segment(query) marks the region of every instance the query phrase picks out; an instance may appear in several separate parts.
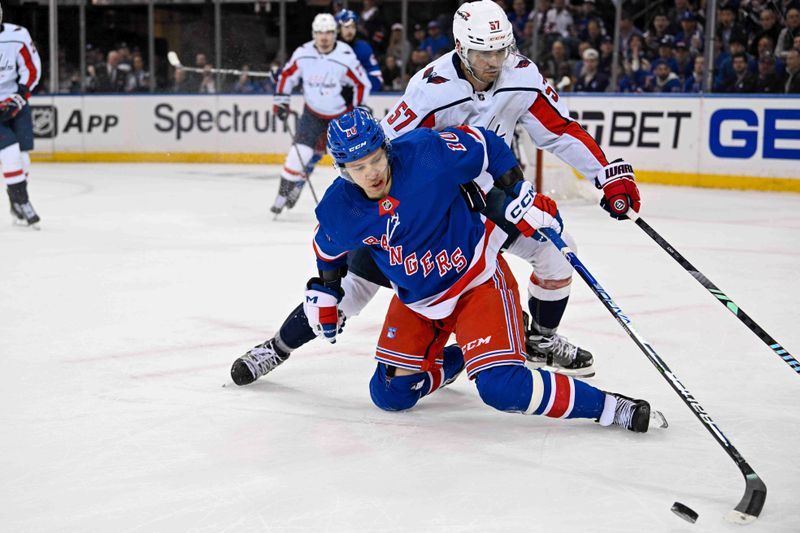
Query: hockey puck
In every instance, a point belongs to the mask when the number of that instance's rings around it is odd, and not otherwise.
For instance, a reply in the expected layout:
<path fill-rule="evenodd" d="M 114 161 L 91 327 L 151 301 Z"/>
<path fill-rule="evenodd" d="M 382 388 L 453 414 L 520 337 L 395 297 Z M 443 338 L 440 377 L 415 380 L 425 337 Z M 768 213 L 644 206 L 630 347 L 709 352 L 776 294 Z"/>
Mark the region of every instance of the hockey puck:
<path fill-rule="evenodd" d="M 687 506 L 679 502 L 674 502 L 671 508 L 672 512 L 686 521 L 691 523 L 695 523 L 698 517 L 698 513 L 693 510 Z"/>

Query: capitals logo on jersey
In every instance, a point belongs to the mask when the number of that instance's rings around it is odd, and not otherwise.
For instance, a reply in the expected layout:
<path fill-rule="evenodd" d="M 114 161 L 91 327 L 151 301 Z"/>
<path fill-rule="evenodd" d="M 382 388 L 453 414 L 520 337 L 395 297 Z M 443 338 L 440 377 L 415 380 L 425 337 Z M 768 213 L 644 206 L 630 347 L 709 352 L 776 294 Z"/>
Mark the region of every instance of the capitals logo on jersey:
<path fill-rule="evenodd" d="M 531 61 L 529 59 L 522 57 L 519 62 L 515 65 L 515 68 L 525 68 L 531 65 Z"/>
<path fill-rule="evenodd" d="M 423 74 L 423 79 L 427 79 L 427 83 L 439 84 L 444 83 L 451 80 L 442 76 L 437 75 L 433 67 L 429 67 Z"/>

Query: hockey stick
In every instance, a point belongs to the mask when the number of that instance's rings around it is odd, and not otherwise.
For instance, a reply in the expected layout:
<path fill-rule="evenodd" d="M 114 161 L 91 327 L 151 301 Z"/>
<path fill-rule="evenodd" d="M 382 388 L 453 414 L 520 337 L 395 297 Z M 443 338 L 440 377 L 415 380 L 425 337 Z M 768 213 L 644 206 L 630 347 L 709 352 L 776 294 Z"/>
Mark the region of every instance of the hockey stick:
<path fill-rule="evenodd" d="M 292 145 L 295 150 L 301 165 L 303 169 L 302 172 L 303 176 L 307 183 L 311 192 L 316 205 L 320 204 L 315 190 L 310 180 L 310 177 L 307 173 L 307 168 L 305 163 L 295 142 L 295 136 L 289 123 L 287 119 L 284 123 L 289 133 L 292 138 Z"/>
<path fill-rule="evenodd" d="M 765 331 L 734 302 L 685 258 L 657 232 L 635 213 L 632 217 L 636 224 L 704 287 L 724 306 L 729 310 L 746 326 L 798 374 L 800 374 L 800 363 L 772 337 Z"/>
<path fill-rule="evenodd" d="M 746 481 L 745 493 L 735 508 L 725 516 L 728 521 L 740 524 L 749 524 L 759 517 L 765 502 L 767 488 L 763 482 L 694 397 L 678 379 L 650 345 L 632 326 L 631 321 L 587 269 L 575 254 L 554 230 L 547 228 L 539 230 L 555 245 L 632 339 L 675 391 L 736 464 Z"/>
<path fill-rule="evenodd" d="M 170 50 L 167 55 L 167 59 L 172 67 L 190 72 L 196 72 L 201 73 L 208 72 L 213 74 L 232 75 L 236 75 L 247 74 L 251 77 L 267 77 L 275 80 L 275 77 L 273 73 L 268 71 L 245 71 L 237 69 L 230 69 L 212 68 L 208 69 L 186 66 L 182 64 L 176 52 Z"/>

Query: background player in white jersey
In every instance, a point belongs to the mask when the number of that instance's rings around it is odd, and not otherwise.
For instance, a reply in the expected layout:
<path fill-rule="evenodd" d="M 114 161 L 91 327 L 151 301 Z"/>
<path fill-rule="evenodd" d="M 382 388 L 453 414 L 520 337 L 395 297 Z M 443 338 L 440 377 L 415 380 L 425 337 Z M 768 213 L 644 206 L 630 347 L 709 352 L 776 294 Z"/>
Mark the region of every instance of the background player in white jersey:
<path fill-rule="evenodd" d="M 0 7 L 0 162 L 14 220 L 19 223 L 35 227 L 40 218 L 31 204 L 27 189 L 27 178 L 29 173 L 30 161 L 29 151 L 33 149 L 33 130 L 31 112 L 27 101 L 39 80 L 41 73 L 41 62 L 37 51 L 28 32 L 24 27 L 2 21 L 2 7 Z"/>
<path fill-rule="evenodd" d="M 337 24 L 332 14 L 318 14 L 312 24 L 313 39 L 297 48 L 279 77 L 274 98 L 273 111 L 279 119 L 286 121 L 290 113 L 290 96 L 295 86 L 302 81 L 305 108 L 298 122 L 296 134 L 282 169 L 279 190 L 271 211 L 277 215 L 286 207 L 290 209 L 295 205 L 306 182 L 315 147 L 324 150 L 324 135 L 329 121 L 347 111 L 352 105 L 359 106 L 364 103 L 370 91 L 370 83 L 365 72 L 352 48 L 345 43 L 336 40 Z M 346 101 L 342 93 L 344 87 L 351 87 L 353 92 L 352 102 Z"/>
<path fill-rule="evenodd" d="M 437 129 L 463 124 L 478 125 L 495 132 L 509 144 L 518 123 L 524 127 L 536 145 L 553 152 L 603 189 L 604 197 L 600 204 L 615 218 L 624 218 L 628 208 L 639 211 L 640 201 L 631 166 L 620 159 L 610 164 L 594 139 L 577 123 L 570 119 L 566 108 L 556 92 L 549 86 L 531 61 L 515 52 L 513 30 L 502 9 L 490 0 L 462 4 L 455 14 L 453 28 L 457 49 L 431 63 L 412 78 L 403 97 L 381 122 L 389 138 L 422 127 Z M 572 268 L 552 245 L 520 237 L 519 231 L 504 219 L 501 192 L 493 188 L 489 179 L 470 187 L 464 187 L 465 196 L 475 209 L 480 209 L 510 236 L 505 245 L 507 251 L 530 262 L 533 268 L 529 290 L 530 327 L 526 332 L 526 349 L 529 360 L 575 375 L 590 376 L 594 374 L 593 356 L 556 333 L 567 304 L 571 285 Z M 237 361 L 249 365 L 255 380 L 284 361 L 293 350 L 315 337 L 299 306 L 287 319 L 276 336 L 253 349 Z M 386 281 L 374 265 L 365 249 L 352 251 L 348 257 L 349 272 L 343 281 L 345 295 L 339 307 L 347 318 L 357 315 Z M 574 240 L 565 232 L 564 239 L 575 249 Z"/>

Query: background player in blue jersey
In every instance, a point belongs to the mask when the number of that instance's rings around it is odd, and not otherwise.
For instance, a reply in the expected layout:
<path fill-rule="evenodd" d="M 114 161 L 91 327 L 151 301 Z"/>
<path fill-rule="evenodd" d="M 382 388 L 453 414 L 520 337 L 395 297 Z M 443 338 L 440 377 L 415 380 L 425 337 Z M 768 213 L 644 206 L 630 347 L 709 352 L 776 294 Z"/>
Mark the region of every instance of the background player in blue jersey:
<path fill-rule="evenodd" d="M 319 276 L 308 281 L 303 308 L 313 330 L 333 343 L 342 326 L 337 307 L 343 295 L 341 281 L 347 270 L 347 252 L 366 245 L 382 273 L 389 279 L 395 292 L 376 349 L 377 368 L 370 383 L 371 400 L 381 409 L 394 411 L 412 408 L 418 400 L 450 382 L 464 370 L 475 383 L 483 402 L 499 410 L 561 418 L 592 418 L 604 425 L 618 425 L 635 432 L 647 432 L 651 414 L 648 402 L 601 391 L 575 378 L 525 366 L 522 312 L 517 285 L 499 251 L 506 237 L 505 232 L 462 200 L 460 186 L 489 175 L 506 194 L 505 217 L 529 238 L 541 238 L 536 228 L 549 227 L 561 233 L 562 224 L 554 201 L 533 191 L 530 183 L 523 180 L 517 160 L 501 138 L 487 130 L 462 126 L 437 132 L 427 129 L 414 130 L 390 144 L 378 122 L 367 112 L 358 108 L 331 122 L 328 129 L 328 148 L 341 174 L 328 189 L 315 211 L 319 222 L 314 241 Z M 244 362 L 232 369 L 233 378 L 252 376 Z M 452 333 L 458 344 L 444 347 Z"/>
<path fill-rule="evenodd" d="M 382 90 L 383 82 L 383 78 L 380 66 L 374 54 L 373 48 L 368 42 L 358 37 L 357 29 L 358 15 L 352 10 L 343 9 L 336 14 L 335 18 L 339 28 L 339 35 L 340 39 L 352 47 L 357 57 L 367 74 L 371 84 L 371 94 L 374 94 Z"/>

